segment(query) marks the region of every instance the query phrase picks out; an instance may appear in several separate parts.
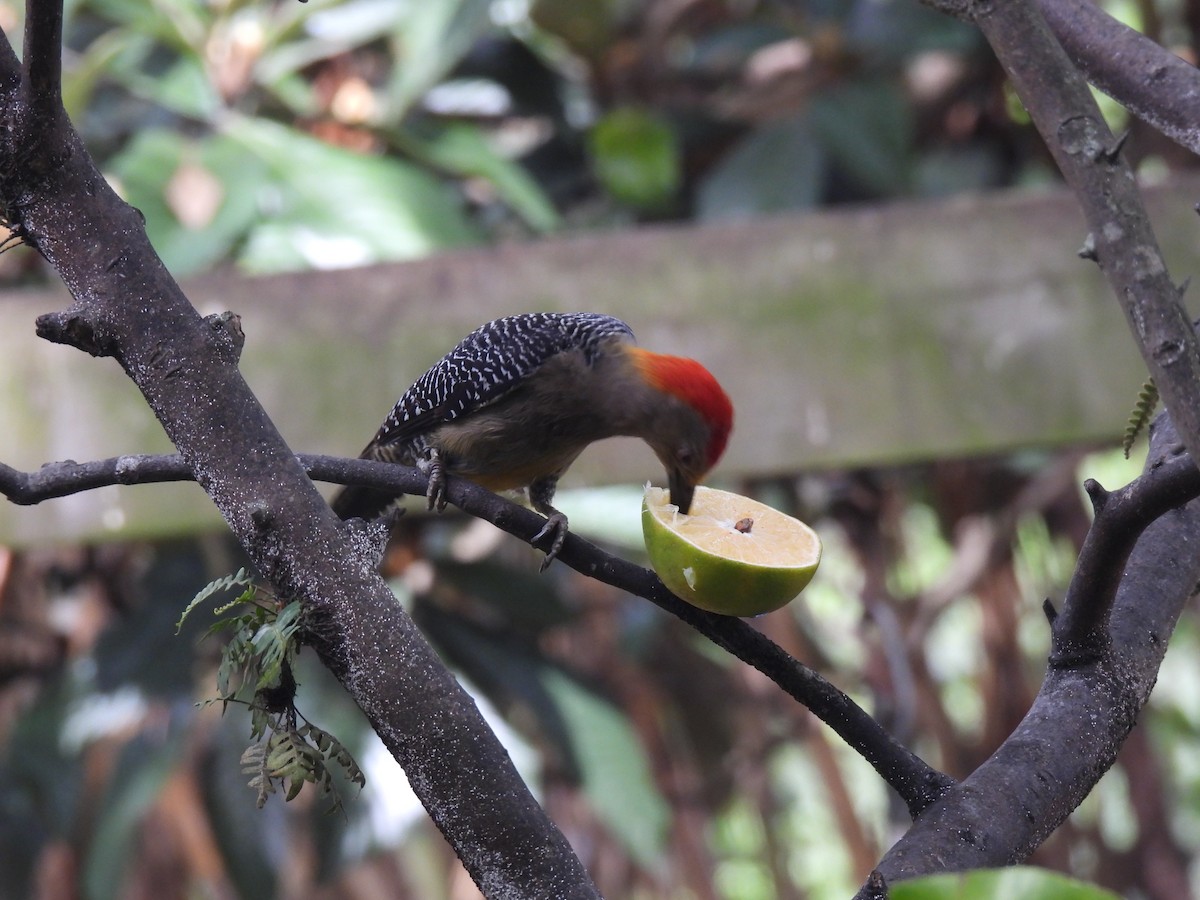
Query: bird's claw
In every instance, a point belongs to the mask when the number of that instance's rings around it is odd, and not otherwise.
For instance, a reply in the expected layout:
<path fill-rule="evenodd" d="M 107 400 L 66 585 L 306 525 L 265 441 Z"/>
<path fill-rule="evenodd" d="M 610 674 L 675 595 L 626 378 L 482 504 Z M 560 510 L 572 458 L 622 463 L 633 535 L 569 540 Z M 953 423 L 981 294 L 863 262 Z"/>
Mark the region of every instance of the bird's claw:
<path fill-rule="evenodd" d="M 430 510 L 435 510 L 440 513 L 444 511 L 447 505 L 447 501 L 445 492 L 446 482 L 444 475 L 435 479 L 431 476 L 427 492 L 427 508 Z"/>
<path fill-rule="evenodd" d="M 545 525 L 532 539 L 531 543 L 536 545 L 544 538 L 553 533 L 549 548 L 540 566 L 540 572 L 544 572 L 557 557 L 565 541 L 568 530 L 568 521 L 566 516 L 559 512 L 555 512 L 547 517 Z"/>
<path fill-rule="evenodd" d="M 417 465 L 428 475 L 428 482 L 426 494 L 427 500 L 427 509 L 443 512 L 447 506 L 446 489 L 446 477 L 444 466 L 435 455 L 433 458 L 423 461 Z"/>

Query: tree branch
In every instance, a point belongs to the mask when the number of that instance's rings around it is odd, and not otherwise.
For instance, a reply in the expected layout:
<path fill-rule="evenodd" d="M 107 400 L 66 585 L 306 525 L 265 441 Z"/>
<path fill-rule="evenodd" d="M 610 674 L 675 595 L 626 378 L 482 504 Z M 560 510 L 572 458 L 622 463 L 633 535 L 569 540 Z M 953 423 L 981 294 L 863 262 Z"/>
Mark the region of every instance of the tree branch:
<path fill-rule="evenodd" d="M 678 617 L 731 654 L 762 672 L 793 698 L 808 708 L 867 760 L 904 801 L 914 818 L 954 784 L 953 779 L 935 770 L 893 738 L 874 718 L 818 673 L 805 666 L 756 629 L 740 619 L 705 612 L 672 595 L 653 572 L 612 555 L 570 532 L 557 559 L 579 572 L 643 598 Z M 16 504 L 27 505 L 102 486 L 192 480 L 193 472 L 180 456 L 122 456 L 88 463 L 65 462 L 50 464 L 33 473 L 22 473 L 0 463 L 0 492 Z M 298 459 L 312 478 L 340 484 L 359 484 L 417 496 L 425 495 L 428 478 L 417 469 L 382 462 L 315 455 L 300 455 Z M 447 484 L 447 500 L 467 513 L 485 520 L 529 543 L 545 523 L 543 517 L 466 480 L 452 477 Z"/>
<path fill-rule="evenodd" d="M 1053 647 L 1049 663 L 1056 667 L 1079 666 L 1107 654 L 1111 648 L 1110 615 L 1128 558 L 1144 530 L 1166 513 L 1200 496 L 1200 470 L 1183 451 L 1182 445 L 1164 448 L 1164 455 L 1148 468 L 1144 475 L 1117 491 L 1107 492 L 1094 480 L 1088 480 L 1084 486 L 1093 502 L 1095 518 L 1082 547 L 1063 604 L 1062 612 L 1053 621 Z"/>
<path fill-rule="evenodd" d="M 1108 129 L 1085 80 L 1072 65 L 1033 0 L 926 0 L 933 7 L 976 23 L 990 43 L 1082 209 L 1091 232 L 1085 245 L 1104 273 L 1122 307 L 1141 354 L 1192 458 L 1200 460 L 1200 346 L 1180 301 L 1180 291 L 1171 280 L 1140 197 L 1132 171 L 1120 154 L 1120 144 Z"/>
<path fill-rule="evenodd" d="M 63 0 L 29 0 L 26 10 L 24 49 L 24 62 L 31 106 L 38 115 L 55 115 L 61 112 L 61 59 L 63 15 Z"/>
<path fill-rule="evenodd" d="M 0 462 L 0 491 L 11 503 L 24 506 L 35 505 L 45 501 L 112 485 L 127 485 L 196 480 L 190 467 L 179 455 L 147 455 L 141 454 L 117 457 L 85 463 L 78 463 L 72 460 L 47 464 L 36 472 L 24 473 Z"/>
<path fill-rule="evenodd" d="M 1167 50 L 1149 38 L 1113 18 L 1089 0 L 1038 0 L 1038 4 L 1059 43 L 1091 83 L 1125 107 L 1140 119 L 1194 153 L 1200 154 L 1200 73 L 1195 66 Z"/>
<path fill-rule="evenodd" d="M 25 76 L 0 108 L 0 198 L 8 218 L 57 270 L 75 300 L 70 309 L 39 320 L 41 334 L 117 360 L 142 393 L 199 484 L 206 490 L 258 570 L 282 593 L 300 600 L 321 624 L 314 648 L 359 706 L 408 777 L 412 787 L 485 896 L 498 899 L 530 895 L 593 898 L 598 893 L 566 840 L 537 804 L 476 707 L 402 609 L 351 532 L 331 512 L 237 370 L 237 352 L 229 334 L 213 328 L 192 307 L 149 244 L 140 215 L 112 192 L 58 103 L 60 4 L 51 0 L 29 0 Z"/>
<path fill-rule="evenodd" d="M 931 872 L 1011 864 L 1025 859 L 1082 801 L 1110 766 L 1152 689 L 1169 636 L 1200 575 L 1200 557 L 1191 549 L 1200 535 L 1200 501 L 1153 520 L 1134 544 L 1137 531 L 1156 511 L 1146 498 L 1167 494 L 1161 505 L 1171 507 L 1182 499 L 1175 477 L 1191 483 L 1200 435 L 1200 361 L 1195 334 L 1183 310 L 1156 243 L 1133 178 L 1083 79 L 1068 60 L 1032 1 L 930 0 L 931 4 L 977 23 L 996 53 L 1082 207 L 1092 232 L 1084 246 L 1111 283 L 1169 412 L 1152 430 L 1147 472 L 1163 470 L 1118 499 L 1092 489 L 1100 508 L 1115 507 L 1090 535 L 1055 631 L 1052 662 L 1039 694 L 1024 720 L 988 761 L 926 811 L 885 857 L 858 897 L 877 896 L 879 880 L 889 883 Z M 1177 435 L 1171 422 L 1176 422 L 1192 458 L 1178 466 Z M 1124 567 L 1116 561 L 1128 553 Z"/>
<path fill-rule="evenodd" d="M 989 760 L 924 812 L 875 869 L 888 884 L 926 874 L 1014 864 L 1025 860 L 1083 800 L 1111 765 L 1152 689 L 1176 621 L 1200 578 L 1200 556 L 1193 550 L 1200 538 L 1200 500 L 1194 499 L 1150 523 L 1131 551 L 1112 605 L 1110 652 L 1077 665 L 1050 667 L 1036 699 L 1020 724 Z M 1178 457 L 1178 437 L 1165 415 L 1152 428 L 1150 454 L 1144 476 L 1131 485 L 1124 519 L 1133 529 L 1144 513 L 1134 507 L 1143 501 L 1149 507 L 1171 507 L 1180 499 L 1184 484 L 1194 494 L 1200 478 L 1191 462 Z M 1076 573 L 1071 585 L 1072 604 L 1102 606 L 1102 598 L 1085 595 L 1085 587 L 1107 591 L 1105 562 L 1091 555 L 1094 571 Z M 857 896 L 862 900 L 873 895 L 865 885 Z M 1115 520 L 1100 528 L 1119 528 Z"/>
<path fill-rule="evenodd" d="M 6 97 L 20 88 L 22 81 L 22 74 L 21 63 L 7 36 L 0 30 L 0 102 L 8 102 Z"/>
<path fill-rule="evenodd" d="M 1092 231 L 1085 244 L 1086 254 L 1100 265 L 1124 311 L 1142 356 L 1193 460 L 1200 459 L 1200 353 L 1196 333 L 1180 301 L 1181 291 L 1171 280 L 1130 169 L 1121 156 L 1121 144 L 1107 128 L 1087 84 L 1068 59 L 1033 0 L 1015 0 L 1002 4 L 971 1 L 964 7 L 986 36 L 1081 206 Z M 1108 614 L 1121 573 L 1120 564 L 1132 543 L 1102 524 L 1090 533 L 1078 564 L 1083 571 L 1096 571 L 1098 582 L 1080 585 L 1080 593 L 1069 593 L 1055 632 L 1054 664 L 1063 665 L 1107 652 Z M 1094 503 L 1138 506 L 1138 498 L 1106 496 L 1097 485 L 1090 490 Z M 1107 560 L 1108 570 L 1090 557 L 1094 553 Z M 1142 527 L 1154 516 L 1151 510 Z"/>
<path fill-rule="evenodd" d="M 1118 21 L 1090 0 L 1035 0 L 1048 26 L 1062 48 L 1090 83 L 1122 105 L 1137 117 L 1192 152 L 1200 154 L 1200 73 L 1194 65 L 1159 45 L 1155 41 Z M 978 5 L 968 0 L 924 0 L 927 4 L 964 21 L 973 21 Z"/>
<path fill-rule="evenodd" d="M 1200 358 L 1196 336 L 1156 242 L 1133 175 L 1106 125 L 1084 80 L 1075 71 L 1054 39 L 1040 23 L 1044 22 L 1032 2 L 1022 1 L 996 5 L 978 22 L 1016 85 L 1017 90 L 1081 205 L 1093 236 L 1097 261 L 1120 302 L 1151 375 L 1193 459 L 1200 459 Z"/>

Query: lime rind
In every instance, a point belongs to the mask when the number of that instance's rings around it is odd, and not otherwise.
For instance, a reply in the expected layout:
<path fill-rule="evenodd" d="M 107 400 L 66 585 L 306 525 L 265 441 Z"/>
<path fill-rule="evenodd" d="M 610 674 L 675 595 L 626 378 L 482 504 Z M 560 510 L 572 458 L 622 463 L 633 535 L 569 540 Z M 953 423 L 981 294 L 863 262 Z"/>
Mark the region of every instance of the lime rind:
<path fill-rule="evenodd" d="M 677 508 L 667 502 L 666 490 L 648 487 L 643 502 L 643 531 L 652 565 L 670 591 L 694 605 L 713 612 L 749 617 L 777 609 L 794 599 L 811 580 L 822 554 L 818 535 L 804 523 L 747 497 L 698 487 L 692 516 L 681 515 Z M 738 510 L 735 516 L 707 514 L 713 508 Z M 734 525 L 750 519 L 749 532 L 738 531 Z"/>

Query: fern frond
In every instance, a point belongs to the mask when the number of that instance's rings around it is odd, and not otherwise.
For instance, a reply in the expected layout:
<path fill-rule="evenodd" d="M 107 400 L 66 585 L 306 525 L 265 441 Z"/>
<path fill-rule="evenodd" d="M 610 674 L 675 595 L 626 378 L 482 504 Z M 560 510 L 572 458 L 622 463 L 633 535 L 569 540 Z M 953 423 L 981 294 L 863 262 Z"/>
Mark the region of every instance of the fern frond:
<path fill-rule="evenodd" d="M 244 568 L 240 568 L 236 573 L 223 577 L 211 582 L 199 591 L 185 608 L 176 625 L 176 634 L 180 631 L 185 620 L 195 607 L 217 594 L 222 593 L 235 587 L 245 588 L 251 586 L 252 580 Z"/>

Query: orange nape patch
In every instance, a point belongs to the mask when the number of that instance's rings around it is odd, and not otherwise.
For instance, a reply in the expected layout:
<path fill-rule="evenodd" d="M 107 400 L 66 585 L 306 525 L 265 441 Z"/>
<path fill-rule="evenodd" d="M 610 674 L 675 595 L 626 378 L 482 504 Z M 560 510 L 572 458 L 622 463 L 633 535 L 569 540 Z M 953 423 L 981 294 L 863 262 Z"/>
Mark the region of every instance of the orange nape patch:
<path fill-rule="evenodd" d="M 724 452 L 732 428 L 733 408 L 730 399 L 714 376 L 700 363 L 693 359 L 656 353 L 637 347 L 631 347 L 629 351 L 634 364 L 645 380 L 659 390 L 676 397 L 694 409 L 709 423 L 712 432 L 707 450 L 707 468 L 714 466 Z"/>

